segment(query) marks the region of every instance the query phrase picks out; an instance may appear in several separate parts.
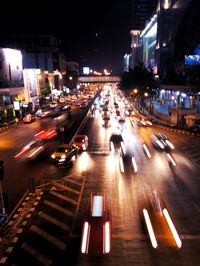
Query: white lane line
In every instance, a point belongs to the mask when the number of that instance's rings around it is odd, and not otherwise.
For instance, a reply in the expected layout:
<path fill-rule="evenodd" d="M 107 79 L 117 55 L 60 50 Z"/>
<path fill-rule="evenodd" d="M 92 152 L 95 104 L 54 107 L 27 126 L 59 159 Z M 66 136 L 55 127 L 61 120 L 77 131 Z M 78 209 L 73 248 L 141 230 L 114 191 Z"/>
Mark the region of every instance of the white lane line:
<path fill-rule="evenodd" d="M 38 215 L 49 222 L 50 222 L 58 226 L 64 230 L 67 231 L 71 230 L 69 229 L 71 228 L 67 225 L 52 217 L 40 211 L 38 214 Z"/>
<path fill-rule="evenodd" d="M 2 257 L 0 261 L 1 264 L 5 264 L 7 259 L 9 258 L 7 257 Z"/>
<path fill-rule="evenodd" d="M 66 244 L 61 241 L 55 237 L 49 234 L 40 228 L 34 225 L 32 225 L 30 229 L 34 232 L 47 240 L 59 248 L 64 251 L 66 247 Z"/>
<path fill-rule="evenodd" d="M 75 205 L 77 205 L 77 201 L 74 200 L 70 198 L 60 194 L 54 191 L 50 191 L 50 195 L 51 194 L 63 200 L 71 203 Z"/>
<path fill-rule="evenodd" d="M 46 257 L 42 254 L 40 253 L 35 249 L 28 244 L 29 243 L 24 242 L 22 245 L 22 247 L 23 249 L 34 257 L 41 263 L 46 266 L 48 266 L 52 264 L 52 261 Z"/>
<path fill-rule="evenodd" d="M 11 253 L 13 249 L 13 247 L 8 247 L 6 250 L 6 252 Z"/>
<path fill-rule="evenodd" d="M 200 240 L 200 235 L 180 235 L 180 238 L 186 240 Z"/>
<path fill-rule="evenodd" d="M 73 216 L 74 214 L 70 211 L 62 207 L 61 207 L 58 205 L 47 200 L 45 200 L 44 203 L 45 204 L 59 211 L 64 213 L 65 214 L 69 216 Z"/>

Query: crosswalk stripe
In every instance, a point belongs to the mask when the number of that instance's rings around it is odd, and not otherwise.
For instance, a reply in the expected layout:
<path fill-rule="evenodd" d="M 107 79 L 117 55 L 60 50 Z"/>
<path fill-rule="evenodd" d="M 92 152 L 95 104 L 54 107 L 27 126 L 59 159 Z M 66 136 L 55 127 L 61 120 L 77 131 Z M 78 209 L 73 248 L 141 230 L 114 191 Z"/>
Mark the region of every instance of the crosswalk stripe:
<path fill-rule="evenodd" d="M 51 194 L 65 201 L 73 203 L 75 205 L 77 205 L 77 201 L 74 200 L 70 198 L 58 193 L 54 191 L 50 191 L 50 195 Z"/>
<path fill-rule="evenodd" d="M 55 237 L 49 234 L 40 228 L 35 225 L 32 225 L 30 229 L 34 232 L 46 239 L 53 244 L 59 248 L 64 251 L 66 247 L 66 244 L 59 240 Z"/>
<path fill-rule="evenodd" d="M 69 231 L 70 227 L 67 225 L 52 217 L 48 215 L 43 212 L 40 211 L 38 214 L 38 215 L 49 222 L 50 222 L 58 226 L 64 230 L 67 231 Z"/>
<path fill-rule="evenodd" d="M 45 200 L 44 203 L 45 204 L 59 211 L 60 211 L 69 216 L 73 216 L 74 214 L 70 211 L 65 208 L 61 207 L 58 205 L 47 200 Z"/>
<path fill-rule="evenodd" d="M 66 181 L 70 183 L 76 184 L 77 185 L 82 186 L 82 182 L 80 181 L 75 180 L 70 178 L 65 178 Z"/>
<path fill-rule="evenodd" d="M 48 266 L 52 264 L 52 261 L 46 257 L 44 255 L 40 253 L 35 249 L 28 244 L 28 243 L 24 242 L 22 245 L 22 248 L 34 257 L 43 264 L 43 265 Z"/>
<path fill-rule="evenodd" d="M 75 194 L 79 195 L 80 193 L 80 191 L 78 191 L 66 186 L 65 189 Z"/>

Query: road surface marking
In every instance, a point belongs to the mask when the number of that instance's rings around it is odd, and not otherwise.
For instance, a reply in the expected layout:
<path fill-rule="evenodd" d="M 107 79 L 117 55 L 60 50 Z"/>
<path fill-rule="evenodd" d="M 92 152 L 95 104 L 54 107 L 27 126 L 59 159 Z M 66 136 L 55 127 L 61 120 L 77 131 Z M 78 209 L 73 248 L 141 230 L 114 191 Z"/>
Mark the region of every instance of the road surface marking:
<path fill-rule="evenodd" d="M 82 182 L 81 181 L 77 181 L 69 178 L 64 178 L 65 181 L 66 179 L 66 181 L 77 185 L 82 186 Z"/>
<path fill-rule="evenodd" d="M 74 214 L 70 211 L 65 208 L 61 207 L 58 205 L 51 202 L 47 200 L 45 200 L 44 203 L 45 204 L 59 211 L 60 211 L 69 216 L 73 216 Z"/>
<path fill-rule="evenodd" d="M 51 265 L 52 263 L 52 261 L 40 253 L 35 249 L 28 244 L 28 243 L 25 242 L 22 244 L 22 248 L 34 257 L 40 262 L 44 265 L 47 266 Z"/>
<path fill-rule="evenodd" d="M 34 225 L 32 225 L 30 229 L 34 232 L 41 236 L 59 248 L 64 251 L 66 247 L 66 244 L 59 240 L 55 237 L 49 234 L 43 230 L 38 227 Z"/>
<path fill-rule="evenodd" d="M 75 194 L 79 195 L 80 193 L 80 191 L 70 188 L 66 186 L 65 185 L 65 189 Z"/>
<path fill-rule="evenodd" d="M 18 237 L 14 237 L 12 241 L 12 243 L 16 243 L 18 241 Z"/>
<path fill-rule="evenodd" d="M 8 247 L 6 250 L 6 252 L 11 253 L 13 249 L 13 247 Z"/>
<path fill-rule="evenodd" d="M 7 257 L 2 257 L 0 261 L 0 263 L 5 264 L 7 259 Z"/>
<path fill-rule="evenodd" d="M 50 195 L 51 194 L 65 201 L 70 202 L 75 205 L 77 205 L 77 201 L 74 200 L 70 198 L 60 194 L 54 191 L 50 191 Z"/>
<path fill-rule="evenodd" d="M 38 214 L 39 216 L 48 221 L 54 224 L 55 224 L 61 228 L 66 231 L 69 231 L 70 227 L 67 225 L 52 217 L 40 211 Z"/>
<path fill-rule="evenodd" d="M 24 229 L 20 229 L 20 227 L 17 231 L 18 234 L 21 234 L 23 230 Z"/>
<path fill-rule="evenodd" d="M 186 240 L 200 240 L 200 235 L 180 235 L 180 238 Z"/>

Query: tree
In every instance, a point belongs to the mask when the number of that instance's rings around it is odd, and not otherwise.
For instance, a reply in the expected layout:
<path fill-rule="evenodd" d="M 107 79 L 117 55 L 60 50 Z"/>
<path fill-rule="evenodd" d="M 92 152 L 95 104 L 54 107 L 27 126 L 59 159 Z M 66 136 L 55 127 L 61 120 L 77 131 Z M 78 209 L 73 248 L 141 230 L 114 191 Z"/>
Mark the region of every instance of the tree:
<path fill-rule="evenodd" d="M 154 77 L 152 69 L 150 71 L 149 69 L 145 67 L 143 63 L 140 63 L 140 64 L 134 67 L 134 69 L 130 68 L 128 72 L 124 72 L 121 76 L 120 86 L 122 90 L 126 90 L 130 91 L 130 95 L 136 99 L 137 99 L 138 106 L 141 104 L 143 106 L 145 99 L 152 97 L 155 93 L 154 90 L 157 86 Z"/>

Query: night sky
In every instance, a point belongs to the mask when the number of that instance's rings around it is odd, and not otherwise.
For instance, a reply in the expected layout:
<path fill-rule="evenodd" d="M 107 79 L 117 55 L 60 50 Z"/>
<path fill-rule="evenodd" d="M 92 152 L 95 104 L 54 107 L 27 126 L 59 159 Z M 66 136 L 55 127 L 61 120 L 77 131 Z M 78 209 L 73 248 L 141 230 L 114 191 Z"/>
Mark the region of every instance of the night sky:
<path fill-rule="evenodd" d="M 132 24 L 132 0 L 107 0 L 91 1 L 59 0 L 52 2 L 45 0 L 29 0 L 25 1 L 15 0 L 7 0 L 1 3 L 1 11 L 0 22 L 5 26 L 1 30 L 2 33 L 25 34 L 53 34 L 58 38 L 60 47 L 65 54 L 68 60 L 77 61 L 81 66 L 85 65 L 93 67 L 99 72 L 105 67 L 112 69 L 113 73 L 120 74 L 122 71 L 123 57 L 125 53 L 129 53 L 131 49 L 130 47 L 131 43 L 130 32 Z"/>

